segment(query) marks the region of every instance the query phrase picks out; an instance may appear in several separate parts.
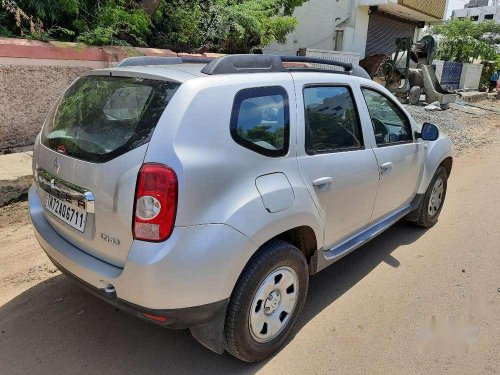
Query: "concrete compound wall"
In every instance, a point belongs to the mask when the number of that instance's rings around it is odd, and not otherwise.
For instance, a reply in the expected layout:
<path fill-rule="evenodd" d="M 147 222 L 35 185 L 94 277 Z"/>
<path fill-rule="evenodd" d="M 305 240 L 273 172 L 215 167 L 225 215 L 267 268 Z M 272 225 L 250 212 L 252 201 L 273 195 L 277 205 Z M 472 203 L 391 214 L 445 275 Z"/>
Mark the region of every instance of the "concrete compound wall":
<path fill-rule="evenodd" d="M 112 66 L 126 57 L 143 55 L 154 56 L 178 56 L 170 50 L 144 48 L 102 47 L 90 47 L 69 43 L 43 42 L 19 39 L 0 38 L 0 154 L 21 149 L 29 149 L 42 126 L 43 122 L 49 111 L 51 106 L 69 84 L 80 75 L 88 70 Z M 204 57 L 218 56 L 213 54 L 193 56 Z"/>
<path fill-rule="evenodd" d="M 81 66 L 21 65 L 0 65 L 0 151 L 15 147 L 30 146 L 41 128 L 44 120 L 51 106 L 69 84 L 81 74 L 91 69 L 90 67 Z"/>

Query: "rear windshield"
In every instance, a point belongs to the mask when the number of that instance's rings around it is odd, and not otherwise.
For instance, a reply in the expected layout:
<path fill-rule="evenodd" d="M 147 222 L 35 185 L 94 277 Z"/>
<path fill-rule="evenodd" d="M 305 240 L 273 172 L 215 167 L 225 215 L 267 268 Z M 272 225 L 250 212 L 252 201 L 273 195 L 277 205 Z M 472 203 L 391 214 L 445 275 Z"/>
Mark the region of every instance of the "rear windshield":
<path fill-rule="evenodd" d="M 60 153 L 80 159 L 93 162 L 106 162 L 128 151 L 138 147 L 148 142 L 159 119 L 171 98 L 180 84 L 175 82 L 163 81 L 150 79 L 126 77 L 96 76 L 85 76 L 77 80 L 66 92 L 54 107 L 42 131 L 42 143 L 48 147 Z"/>

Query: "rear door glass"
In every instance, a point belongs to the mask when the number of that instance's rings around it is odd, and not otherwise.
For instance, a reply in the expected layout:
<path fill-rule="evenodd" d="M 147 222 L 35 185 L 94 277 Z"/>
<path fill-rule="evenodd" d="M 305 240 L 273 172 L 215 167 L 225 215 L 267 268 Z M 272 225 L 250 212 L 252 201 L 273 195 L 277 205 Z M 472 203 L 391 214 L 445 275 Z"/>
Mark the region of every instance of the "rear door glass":
<path fill-rule="evenodd" d="M 306 127 L 305 144 L 306 152 L 310 155 L 359 149 L 363 147 L 362 132 L 351 90 L 347 87 L 337 86 L 314 86 L 304 88 L 305 122 Z"/>
<path fill-rule="evenodd" d="M 72 85 L 58 102 L 52 111 L 42 131 L 42 143 L 48 147 L 60 153 L 80 159 L 93 162 L 106 162 L 126 152 L 149 142 L 153 131 L 161 115 L 180 84 L 176 82 L 139 78 L 127 77 L 96 76 L 86 76 L 79 79 Z"/>

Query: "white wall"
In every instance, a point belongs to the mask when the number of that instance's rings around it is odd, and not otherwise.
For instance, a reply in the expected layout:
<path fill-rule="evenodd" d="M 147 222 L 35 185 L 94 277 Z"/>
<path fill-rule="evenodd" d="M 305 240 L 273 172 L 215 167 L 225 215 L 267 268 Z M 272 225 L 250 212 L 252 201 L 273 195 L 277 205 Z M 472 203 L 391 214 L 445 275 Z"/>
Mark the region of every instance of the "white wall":
<path fill-rule="evenodd" d="M 344 46 L 343 50 L 349 52 L 354 52 L 359 53 L 361 59 L 365 59 L 366 41 L 368 37 L 368 23 L 370 20 L 370 16 L 368 12 L 370 8 L 369 6 L 356 7 L 356 25 L 352 31 L 352 33 L 346 33 L 344 39 Z"/>
<path fill-rule="evenodd" d="M 341 20 L 345 20 L 347 18 L 350 0 L 310 0 L 302 6 L 295 9 L 294 16 L 298 18 L 299 23 L 294 32 L 288 35 L 286 44 L 274 43 L 264 49 L 265 53 L 284 54 L 288 54 L 295 55 L 299 48 L 310 48 L 328 50 L 334 50 L 335 25 Z"/>
<path fill-rule="evenodd" d="M 494 14 L 494 20 L 500 24 L 500 6 L 488 6 L 486 7 L 470 8 L 462 9 L 458 9 L 453 11 L 453 18 L 463 18 L 467 17 L 478 16 L 478 22 L 484 21 L 486 15 L 490 14 Z"/>
<path fill-rule="evenodd" d="M 300 48 L 307 48 L 331 51 L 335 49 L 336 28 L 344 30 L 344 34 L 342 46 L 342 51 L 359 53 L 362 60 L 365 56 L 369 19 L 369 5 L 357 6 L 352 7 L 353 1 L 357 4 L 364 4 L 381 3 L 381 0 L 310 0 L 302 6 L 295 9 L 294 16 L 298 18 L 299 23 L 294 32 L 289 35 L 285 44 L 275 43 L 263 49 L 265 53 L 295 55 Z M 384 0 L 384 4 L 396 0 Z"/>

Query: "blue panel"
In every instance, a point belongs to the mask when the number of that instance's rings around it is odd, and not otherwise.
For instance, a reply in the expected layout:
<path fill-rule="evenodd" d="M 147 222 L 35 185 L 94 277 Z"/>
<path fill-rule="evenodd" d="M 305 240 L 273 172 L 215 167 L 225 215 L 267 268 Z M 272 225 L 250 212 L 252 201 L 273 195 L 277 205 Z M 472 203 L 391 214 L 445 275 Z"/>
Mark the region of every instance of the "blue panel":
<path fill-rule="evenodd" d="M 459 89 L 463 66 L 463 64 L 461 63 L 447 61 L 444 62 L 442 75 L 441 82 L 441 86 L 446 90 L 455 90 Z"/>

